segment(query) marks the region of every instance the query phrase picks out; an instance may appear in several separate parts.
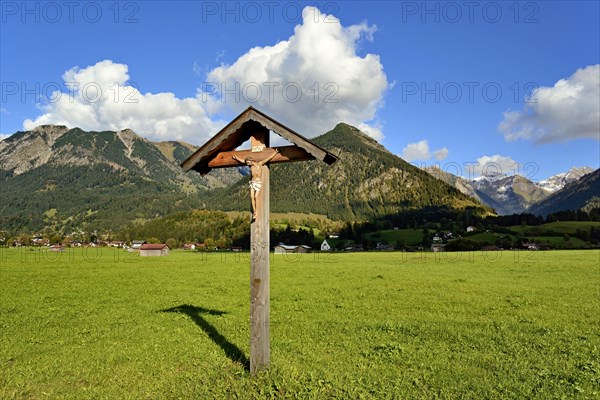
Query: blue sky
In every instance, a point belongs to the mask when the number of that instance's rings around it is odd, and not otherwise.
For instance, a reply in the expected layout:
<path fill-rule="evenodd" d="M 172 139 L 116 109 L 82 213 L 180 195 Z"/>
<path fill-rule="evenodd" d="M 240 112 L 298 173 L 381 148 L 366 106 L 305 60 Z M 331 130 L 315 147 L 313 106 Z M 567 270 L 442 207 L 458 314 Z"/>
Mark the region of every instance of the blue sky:
<path fill-rule="evenodd" d="M 251 104 L 311 138 L 333 128 L 338 121 L 351 123 L 382 142 L 389 150 L 418 165 L 438 163 L 449 172 L 468 176 L 471 170 L 465 165 L 478 163 L 476 174 L 486 166 L 511 174 L 516 170 L 536 181 L 576 166 L 600 167 L 600 93 L 600 10 L 598 1 L 476 2 L 349 1 L 345 2 L 77 2 L 1 2 L 0 67 L 1 95 L 0 132 L 3 136 L 44 123 L 60 123 L 89 130 L 113 130 L 129 128 L 153 140 L 183 140 L 200 145 L 235 115 Z"/>

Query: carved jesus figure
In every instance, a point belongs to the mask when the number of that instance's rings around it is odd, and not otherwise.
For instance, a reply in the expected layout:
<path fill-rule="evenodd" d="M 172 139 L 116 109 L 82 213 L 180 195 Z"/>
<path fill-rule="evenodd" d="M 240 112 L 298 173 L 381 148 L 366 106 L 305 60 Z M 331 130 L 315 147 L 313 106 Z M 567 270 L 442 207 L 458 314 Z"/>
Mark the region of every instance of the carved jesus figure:
<path fill-rule="evenodd" d="M 251 171 L 251 179 L 249 183 L 251 199 L 252 215 L 253 219 L 256 219 L 257 215 L 257 201 L 258 193 L 262 187 L 262 179 L 261 181 L 262 173 L 262 167 L 272 159 L 275 155 L 279 153 L 278 149 L 274 149 L 274 152 L 270 156 L 259 162 L 255 161 L 251 156 L 247 157 L 243 160 L 241 159 L 235 154 L 231 157 L 235 160 L 241 163 L 245 164 L 249 166 Z"/>

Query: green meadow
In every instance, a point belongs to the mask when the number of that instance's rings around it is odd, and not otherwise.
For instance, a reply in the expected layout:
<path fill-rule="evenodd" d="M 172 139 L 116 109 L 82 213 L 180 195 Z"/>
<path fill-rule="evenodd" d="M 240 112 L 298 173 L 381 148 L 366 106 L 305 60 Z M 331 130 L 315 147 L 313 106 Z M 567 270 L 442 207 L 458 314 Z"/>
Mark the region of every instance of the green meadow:
<path fill-rule="evenodd" d="M 225 398 L 369 399 L 374 398 L 425 399 L 596 399 L 600 394 L 600 251 L 519 251 L 456 253 L 398 253 L 306 254 L 299 256 L 271 255 L 271 368 L 253 377 L 248 373 L 249 331 L 249 262 L 247 254 L 173 251 L 170 257 L 144 258 L 115 249 L 73 249 L 64 253 L 0 248 L 0 399 L 196 399 Z"/>
<path fill-rule="evenodd" d="M 535 235 L 545 231 L 553 231 L 562 234 L 566 233 L 569 234 L 573 234 L 578 230 L 589 230 L 592 228 L 599 229 L 600 225 L 598 222 L 590 221 L 559 221 L 547 223 L 537 226 L 518 225 L 509 227 L 511 230 L 517 232 L 522 232 L 529 235 Z"/>
<path fill-rule="evenodd" d="M 382 240 L 389 244 L 395 245 L 399 241 L 407 245 L 415 245 L 420 244 L 423 239 L 423 230 L 419 229 L 400 229 L 398 230 L 382 230 L 372 233 L 367 234 L 366 237 L 370 240 L 375 241 Z"/>

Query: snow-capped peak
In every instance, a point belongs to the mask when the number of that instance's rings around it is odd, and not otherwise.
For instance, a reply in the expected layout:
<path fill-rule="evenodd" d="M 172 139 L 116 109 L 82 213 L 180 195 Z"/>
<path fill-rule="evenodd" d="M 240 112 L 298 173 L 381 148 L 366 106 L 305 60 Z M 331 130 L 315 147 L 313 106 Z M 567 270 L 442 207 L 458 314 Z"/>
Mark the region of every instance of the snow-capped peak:
<path fill-rule="evenodd" d="M 478 176 L 473 179 L 474 182 L 479 182 L 483 181 L 490 182 L 495 182 L 499 180 L 503 179 L 507 177 L 507 175 L 499 172 L 491 171 L 492 172 L 487 172 L 486 174 Z"/>
<path fill-rule="evenodd" d="M 549 192 L 554 192 L 561 189 L 568 184 L 574 181 L 578 180 L 583 176 L 594 171 L 591 167 L 572 167 L 568 172 L 562 173 L 557 174 L 545 180 L 539 181 L 538 186 L 545 190 Z"/>

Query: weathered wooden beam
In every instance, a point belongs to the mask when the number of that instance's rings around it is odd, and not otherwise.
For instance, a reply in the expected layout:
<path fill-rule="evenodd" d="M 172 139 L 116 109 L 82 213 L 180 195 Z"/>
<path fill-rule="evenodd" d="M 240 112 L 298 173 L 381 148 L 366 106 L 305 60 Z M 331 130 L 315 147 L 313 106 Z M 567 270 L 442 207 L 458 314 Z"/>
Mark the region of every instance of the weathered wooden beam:
<path fill-rule="evenodd" d="M 280 146 L 282 147 L 266 148 L 260 152 L 254 152 L 250 150 L 228 151 L 224 151 L 217 154 L 214 159 L 208 162 L 207 166 L 210 168 L 223 168 L 240 166 L 240 163 L 231 157 L 235 154 L 239 158 L 243 160 L 247 157 L 252 157 L 254 161 L 259 162 L 265 159 L 271 155 L 273 150 L 271 149 L 276 149 L 280 152 L 268 162 L 270 164 L 283 163 L 287 162 L 313 160 L 316 158 L 302 148 L 295 146 Z"/>
<path fill-rule="evenodd" d="M 182 164 L 184 170 L 188 171 L 189 168 L 198 172 L 203 176 L 207 174 L 212 169 L 208 166 L 208 162 L 218 151 L 229 151 L 233 150 L 251 137 L 251 132 L 262 129 L 264 129 L 260 123 L 250 120 L 245 121 L 240 121 L 233 126 L 227 125 L 236 131 L 226 131 L 221 134 L 221 141 L 214 141 L 213 138 L 202 147 Z M 198 160 L 193 157 L 200 157 Z"/>
<path fill-rule="evenodd" d="M 313 143 L 303 136 L 258 110 L 252 107 L 248 107 L 248 117 L 253 120 L 258 122 L 267 128 L 271 130 L 285 139 L 305 149 L 317 159 L 323 161 L 329 165 L 333 164 L 338 159 L 336 156 Z"/>
<path fill-rule="evenodd" d="M 270 262 L 269 256 L 270 252 L 269 226 L 270 200 L 269 164 L 262 166 L 261 182 L 262 186 L 258 194 L 256 205 L 257 215 L 251 222 L 251 250 L 250 281 L 250 373 L 255 375 L 258 371 L 268 368 L 270 361 Z M 269 147 L 269 129 L 263 128 L 251 136 L 251 146 L 262 146 Z"/>
<path fill-rule="evenodd" d="M 247 118 L 247 113 L 245 112 L 237 117 L 222 129 L 218 134 L 214 136 L 195 152 L 183 161 L 181 165 L 185 172 L 186 172 L 192 169 L 206 157 L 217 151 L 227 145 L 228 141 L 232 149 L 236 147 L 248 139 L 248 137 L 243 137 L 239 135 L 244 125 L 252 121 Z M 238 143 L 232 142 L 233 141 L 237 141 Z"/>
<path fill-rule="evenodd" d="M 337 160 L 337 156 L 320 147 L 303 136 L 258 110 L 252 107 L 249 107 L 226 126 L 181 164 L 185 172 L 193 169 L 203 175 L 207 174 L 210 170 L 208 163 L 218 151 L 229 151 L 239 146 L 249 138 L 248 132 L 260 131 L 265 128 L 272 131 L 292 143 L 307 151 L 316 159 L 323 161 L 328 164 L 332 164 Z"/>

